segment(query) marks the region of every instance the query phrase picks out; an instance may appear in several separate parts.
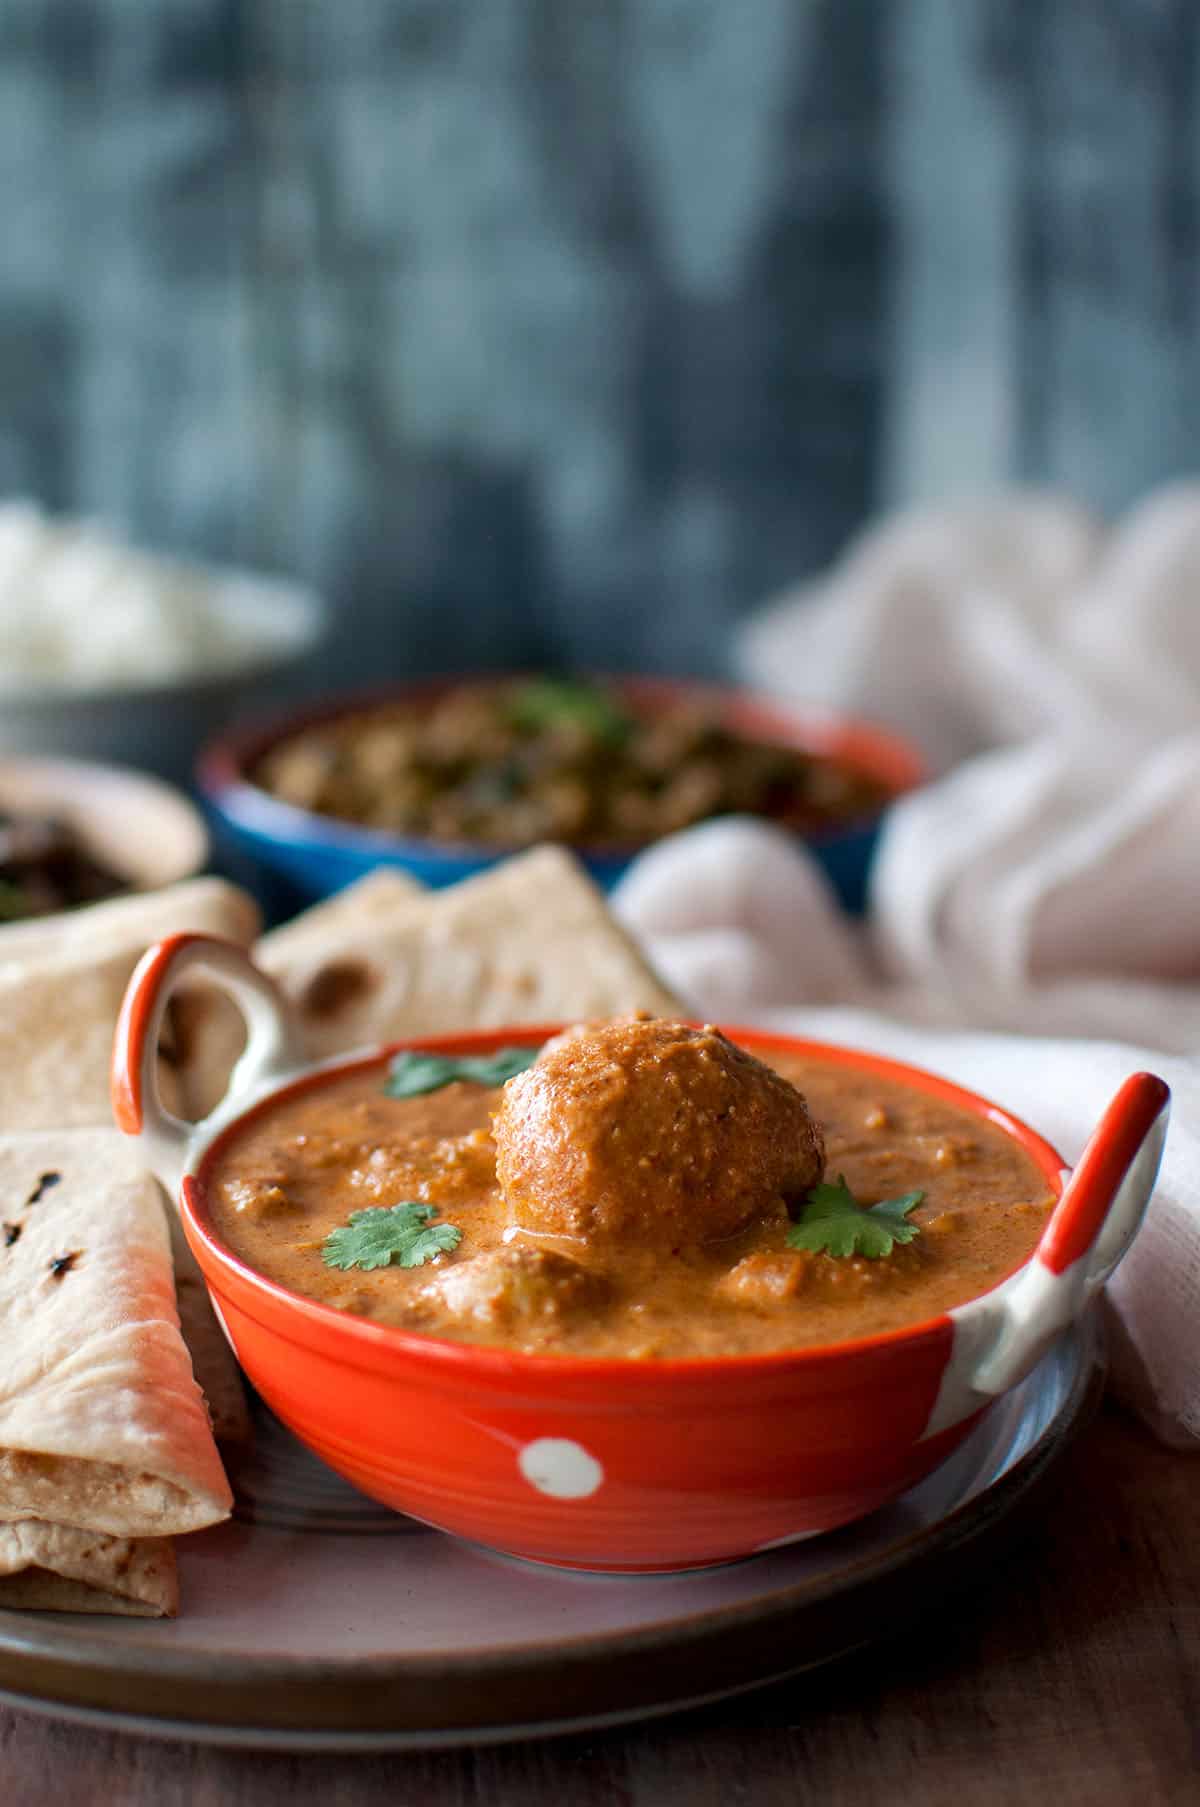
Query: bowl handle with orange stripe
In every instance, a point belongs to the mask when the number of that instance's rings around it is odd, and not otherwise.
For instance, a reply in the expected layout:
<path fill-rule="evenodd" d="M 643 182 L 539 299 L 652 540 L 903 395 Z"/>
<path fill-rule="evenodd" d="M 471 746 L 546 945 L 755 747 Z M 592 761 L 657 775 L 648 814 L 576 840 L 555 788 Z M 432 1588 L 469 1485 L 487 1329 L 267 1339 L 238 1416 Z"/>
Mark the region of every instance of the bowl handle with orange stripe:
<path fill-rule="evenodd" d="M 151 946 L 132 975 L 122 1005 L 115 1036 L 111 1074 L 112 1103 L 117 1124 L 126 1134 L 139 1137 L 150 1167 L 174 1198 L 195 1151 L 263 1094 L 304 1068 L 306 1062 L 288 1003 L 271 979 L 234 943 L 203 934 L 178 934 Z M 221 1100 L 210 1114 L 198 1124 L 174 1116 L 163 1103 L 158 1080 L 159 1042 L 165 1013 L 178 986 L 198 978 L 207 979 L 234 1002 L 246 1023 L 247 1041 Z"/>
<path fill-rule="evenodd" d="M 1164 1081 L 1148 1072 L 1127 1078 L 1106 1108 L 1054 1210 L 1031 1260 L 1008 1281 L 949 1314 L 954 1324 L 954 1344 L 926 1430 L 926 1437 L 962 1420 L 1024 1378 L 1065 1327 L 1076 1320 L 1122 1260 L 1142 1222 L 1157 1178 L 1169 1120 L 1170 1092 Z"/>

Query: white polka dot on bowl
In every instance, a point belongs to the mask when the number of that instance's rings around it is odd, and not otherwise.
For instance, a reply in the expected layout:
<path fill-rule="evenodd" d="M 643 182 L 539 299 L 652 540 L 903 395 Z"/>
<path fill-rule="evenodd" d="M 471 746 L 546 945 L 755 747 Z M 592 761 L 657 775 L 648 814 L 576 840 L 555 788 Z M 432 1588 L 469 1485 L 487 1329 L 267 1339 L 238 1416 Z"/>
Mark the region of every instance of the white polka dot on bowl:
<path fill-rule="evenodd" d="M 523 1476 L 536 1490 L 548 1496 L 563 1499 L 582 1499 L 594 1494 L 605 1479 L 602 1465 L 581 1444 L 569 1439 L 546 1437 L 536 1439 L 523 1447 L 518 1455 L 518 1465 Z"/>

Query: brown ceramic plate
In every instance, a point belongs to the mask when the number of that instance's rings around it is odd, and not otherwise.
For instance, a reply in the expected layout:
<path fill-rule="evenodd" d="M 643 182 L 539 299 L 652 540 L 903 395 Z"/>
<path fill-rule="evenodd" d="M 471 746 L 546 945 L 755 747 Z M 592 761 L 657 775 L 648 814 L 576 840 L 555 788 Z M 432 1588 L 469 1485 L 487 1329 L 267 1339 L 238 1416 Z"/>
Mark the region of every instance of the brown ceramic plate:
<path fill-rule="evenodd" d="M 1095 1324 L 1089 1319 L 1061 1339 L 1022 1385 L 1003 1397 L 949 1461 L 894 1505 L 844 1530 L 717 1569 L 669 1576 L 598 1576 L 540 1568 L 458 1541 L 375 1506 L 312 1458 L 266 1413 L 254 1461 L 234 1480 L 239 1501 L 232 1522 L 180 1542 L 181 1617 L 172 1623 L 0 1611 L 0 1697 L 11 1704 L 110 1728 L 226 1744 L 345 1750 L 461 1745 L 599 1727 L 708 1701 L 820 1664 L 891 1631 L 945 1593 L 1042 1479 L 1096 1403 L 1102 1380 Z"/>

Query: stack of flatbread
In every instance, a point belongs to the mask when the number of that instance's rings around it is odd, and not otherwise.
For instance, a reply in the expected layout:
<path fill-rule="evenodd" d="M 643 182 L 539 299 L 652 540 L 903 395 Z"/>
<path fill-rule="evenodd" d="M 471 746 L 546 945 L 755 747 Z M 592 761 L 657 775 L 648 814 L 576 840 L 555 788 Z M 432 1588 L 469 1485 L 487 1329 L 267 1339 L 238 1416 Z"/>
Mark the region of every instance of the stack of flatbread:
<path fill-rule="evenodd" d="M 229 1515 L 231 1496 L 176 1314 L 170 1243 L 160 1194 L 131 1147 L 110 1131 L 80 1129 L 5 1136 L 0 1152 L 0 1604 L 154 1615 L 176 1610 L 173 1536 L 213 1524 Z"/>
<path fill-rule="evenodd" d="M 130 1143 L 111 1127 L 109 1076 L 114 1025 L 127 982 L 147 945 L 172 932 L 195 929 L 249 944 L 261 925 L 256 905 L 244 893 L 217 879 L 200 879 L 67 915 L 0 929 L 0 1604 L 149 1615 L 174 1612 L 177 1595 L 172 1537 L 226 1517 L 232 1502 L 213 1432 L 234 1446 L 248 1439 L 250 1420 L 237 1369 L 176 1222 Z M 212 1067 L 211 1036 L 191 1035 L 187 1048 L 174 1021 L 162 1048 L 161 1084 L 171 1107 L 186 1112 Z M 228 1041 L 228 1019 L 206 1001 L 181 1000 L 209 1018 L 222 1048 Z"/>
<path fill-rule="evenodd" d="M 201 880 L 0 933 L 0 1599 L 0 1605 L 165 1614 L 175 1610 L 173 1537 L 224 1518 L 232 1503 L 216 1447 L 245 1444 L 250 1424 L 237 1372 L 171 1208 L 139 1165 L 136 1147 L 109 1128 L 108 1076 L 113 1028 L 128 978 L 145 947 L 166 934 L 197 929 L 249 945 L 258 928 L 257 908 L 244 894 L 218 880 Z M 446 891 L 429 892 L 398 872 L 382 870 L 257 941 L 254 955 L 289 997 L 313 1059 L 410 1036 L 612 1015 L 636 1009 L 671 1015 L 679 1010 L 572 855 L 550 847 L 536 849 Z M 163 1099 L 183 1116 L 202 1116 L 219 1100 L 242 1043 L 241 1022 L 227 1003 L 197 988 L 171 1009 L 160 1054 Z"/>

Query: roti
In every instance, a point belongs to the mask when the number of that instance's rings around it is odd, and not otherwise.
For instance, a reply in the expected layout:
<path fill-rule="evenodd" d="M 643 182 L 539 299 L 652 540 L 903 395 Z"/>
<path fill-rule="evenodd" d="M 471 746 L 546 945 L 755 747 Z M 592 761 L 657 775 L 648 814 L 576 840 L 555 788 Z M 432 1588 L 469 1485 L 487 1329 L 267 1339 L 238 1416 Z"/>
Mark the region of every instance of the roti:
<path fill-rule="evenodd" d="M 354 909 L 349 896 L 325 918 L 320 933 L 267 935 L 257 946 L 257 960 L 281 985 L 294 1006 L 309 1055 L 318 1059 L 409 1036 L 497 1026 L 605 1017 L 641 1009 L 657 1015 L 679 1015 L 680 1006 L 609 911 L 580 862 L 563 848 L 543 846 L 445 890 L 381 900 L 377 878 L 363 883 Z M 377 887 L 364 897 L 367 882 Z"/>
<path fill-rule="evenodd" d="M 112 1131 L 57 1132 L 0 1138 L 0 1523 L 36 1519 L 128 1538 L 159 1537 L 200 1528 L 227 1517 L 233 1501 L 178 1324 L 166 1219 L 157 1185 L 141 1168 L 137 1152 Z"/>
<path fill-rule="evenodd" d="M 0 1525 L 0 1607 L 150 1617 L 174 1616 L 179 1605 L 175 1549 L 169 1539 L 127 1539 L 36 1520 L 24 1520 Z"/>
<path fill-rule="evenodd" d="M 221 880 L 204 879 L 90 908 L 78 916 L 18 925 L 0 935 L 0 1132 L 110 1125 L 109 1078 L 113 1033 L 128 979 L 148 946 L 165 935 L 187 930 L 216 934 L 246 945 L 258 927 L 258 909 L 246 894 Z M 162 1081 L 167 1106 L 188 1115 L 192 1097 L 203 1094 L 223 1058 L 219 1044 L 233 1007 L 212 1004 L 208 1033 L 193 1034 L 184 1049 L 167 1041 Z"/>
<path fill-rule="evenodd" d="M 427 888 L 402 870 L 380 866 L 341 891 L 316 904 L 264 935 L 259 942 L 255 956 L 278 964 L 302 959 L 308 953 L 319 957 L 332 938 L 367 937 L 373 928 L 391 924 L 410 902 L 429 896 Z"/>
<path fill-rule="evenodd" d="M 109 1076 L 114 1028 L 129 977 L 145 949 L 160 937 L 187 930 L 217 934 L 246 946 L 261 923 L 257 905 L 245 892 L 219 879 L 204 878 L 99 905 L 82 912 L 0 928 L 0 1133 L 111 1126 Z M 197 1115 L 220 1094 L 241 1039 L 241 1018 L 228 1000 L 185 993 L 172 1008 L 164 1034 L 159 1080 L 166 1105 L 181 1115 Z M 176 1250 L 179 1313 L 196 1376 L 209 1403 L 214 1429 L 224 1443 L 247 1443 L 252 1431 L 239 1369 L 214 1316 L 207 1294 L 180 1234 Z M 119 1136 L 110 1133 L 124 1172 L 132 1158 Z"/>
<path fill-rule="evenodd" d="M 259 909 L 249 894 L 226 882 L 215 878 L 198 878 L 167 886 L 152 892 L 131 894 L 76 911 L 0 925 L 0 967 L 18 964 L 25 967 L 82 952 L 93 957 L 135 946 L 139 954 L 156 941 L 186 928 L 208 929 L 246 946 L 259 931 Z"/>

